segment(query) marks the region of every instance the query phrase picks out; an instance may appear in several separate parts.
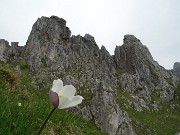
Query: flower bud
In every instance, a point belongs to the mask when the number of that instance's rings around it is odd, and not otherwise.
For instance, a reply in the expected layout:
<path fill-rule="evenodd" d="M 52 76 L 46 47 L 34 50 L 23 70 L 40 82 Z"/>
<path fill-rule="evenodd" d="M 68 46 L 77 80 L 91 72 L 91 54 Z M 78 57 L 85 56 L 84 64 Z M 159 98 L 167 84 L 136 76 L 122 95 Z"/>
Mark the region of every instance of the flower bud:
<path fill-rule="evenodd" d="M 50 90 L 50 100 L 53 106 L 56 108 L 59 106 L 59 98 L 57 93 Z"/>

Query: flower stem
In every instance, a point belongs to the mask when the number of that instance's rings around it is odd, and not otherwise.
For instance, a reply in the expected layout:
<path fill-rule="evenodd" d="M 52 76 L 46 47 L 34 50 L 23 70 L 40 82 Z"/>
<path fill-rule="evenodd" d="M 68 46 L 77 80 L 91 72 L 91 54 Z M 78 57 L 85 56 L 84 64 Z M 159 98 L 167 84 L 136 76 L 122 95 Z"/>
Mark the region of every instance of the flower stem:
<path fill-rule="evenodd" d="M 45 120 L 43 124 L 39 130 L 37 135 L 40 135 L 42 131 L 48 120 L 55 110 L 57 108 L 54 107 L 50 112 Z"/>

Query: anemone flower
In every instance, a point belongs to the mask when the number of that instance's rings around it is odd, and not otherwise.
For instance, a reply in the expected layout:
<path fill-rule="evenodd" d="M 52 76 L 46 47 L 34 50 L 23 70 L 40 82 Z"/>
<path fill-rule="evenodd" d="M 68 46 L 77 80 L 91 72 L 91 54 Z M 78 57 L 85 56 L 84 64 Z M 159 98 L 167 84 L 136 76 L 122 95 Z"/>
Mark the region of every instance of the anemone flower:
<path fill-rule="evenodd" d="M 63 109 L 75 106 L 81 103 L 84 98 L 82 96 L 78 95 L 75 96 L 76 91 L 75 87 L 71 85 L 67 85 L 63 86 L 63 84 L 62 80 L 58 79 L 53 81 L 53 85 L 50 91 L 50 98 L 52 105 L 56 108 L 58 107 L 59 109 Z"/>
<path fill-rule="evenodd" d="M 75 106 L 81 103 L 84 98 L 82 96 L 78 95 L 75 96 L 76 91 L 75 87 L 71 85 L 67 85 L 63 86 L 63 84 L 62 80 L 58 79 L 53 81 L 53 85 L 50 91 L 50 100 L 52 104 L 54 107 L 50 112 L 48 116 L 47 117 L 39 130 L 37 135 L 40 135 L 45 125 L 50 117 L 56 109 L 56 108 L 63 109 Z"/>

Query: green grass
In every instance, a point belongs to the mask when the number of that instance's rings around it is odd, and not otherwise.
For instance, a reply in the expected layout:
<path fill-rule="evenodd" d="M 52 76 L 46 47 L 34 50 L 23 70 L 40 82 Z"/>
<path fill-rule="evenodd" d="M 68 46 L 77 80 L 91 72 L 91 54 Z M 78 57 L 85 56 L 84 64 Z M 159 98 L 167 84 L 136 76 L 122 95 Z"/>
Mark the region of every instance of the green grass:
<path fill-rule="evenodd" d="M 123 91 L 121 87 L 119 87 L 116 95 L 116 101 L 119 105 L 119 106 L 122 110 L 126 110 L 127 108 L 132 107 L 130 103 L 132 100 L 132 99 L 129 94 L 130 93 L 128 93 L 124 91 Z"/>
<path fill-rule="evenodd" d="M 34 75 L 28 68 L 27 66 L 21 63 L 22 75 L 20 76 L 16 74 L 15 70 L 11 67 L 0 61 L 0 117 L 0 135 L 33 135 L 37 133 L 43 122 L 47 116 L 52 107 L 49 101 L 49 88 L 42 90 L 36 90 L 32 88 L 30 76 Z M 52 115 L 45 127 L 42 134 L 45 135 L 52 135 L 56 134 L 67 135 L 93 135 L 91 134 L 100 135 L 106 135 L 102 132 L 95 126 L 95 124 L 82 118 L 82 117 L 76 114 L 69 112 L 66 110 L 61 110 L 57 109 Z M 18 106 L 18 102 L 22 104 L 22 106 Z"/>
<path fill-rule="evenodd" d="M 162 102 L 164 100 L 162 99 L 161 99 L 159 95 L 160 91 L 162 91 L 162 89 L 155 89 L 155 90 L 150 93 L 150 94 L 152 101 L 157 101 Z"/>
<path fill-rule="evenodd" d="M 134 110 L 130 109 L 128 110 L 126 110 L 132 119 L 133 125 L 137 134 L 140 135 L 148 134 L 161 135 L 174 135 L 175 133 L 180 131 L 180 115 L 176 112 L 168 112 L 168 113 L 163 111 L 155 112 L 144 111 L 142 112 L 135 112 Z"/>
<path fill-rule="evenodd" d="M 180 86 L 178 86 L 175 91 L 175 99 L 169 102 L 165 101 L 161 103 L 162 105 L 162 110 L 158 111 L 152 111 L 154 110 L 147 111 L 137 112 L 131 107 L 126 107 L 131 101 L 132 100 L 128 93 L 124 92 L 123 91 L 121 88 L 118 89 L 116 97 L 116 100 L 122 110 L 127 111 L 127 112 L 132 120 L 133 127 L 138 135 L 173 135 L 178 132 L 180 132 Z M 154 93 L 152 93 L 151 96 L 153 100 L 161 101 L 161 99 Z M 172 108 L 171 107 L 172 105 L 176 105 L 176 107 Z"/>
<path fill-rule="evenodd" d="M 172 78 L 165 78 L 165 79 L 168 83 L 170 85 L 174 86 L 173 83 L 173 82 Z"/>
<path fill-rule="evenodd" d="M 117 77 L 122 75 L 125 71 L 123 69 L 119 68 L 116 70 L 116 75 Z"/>

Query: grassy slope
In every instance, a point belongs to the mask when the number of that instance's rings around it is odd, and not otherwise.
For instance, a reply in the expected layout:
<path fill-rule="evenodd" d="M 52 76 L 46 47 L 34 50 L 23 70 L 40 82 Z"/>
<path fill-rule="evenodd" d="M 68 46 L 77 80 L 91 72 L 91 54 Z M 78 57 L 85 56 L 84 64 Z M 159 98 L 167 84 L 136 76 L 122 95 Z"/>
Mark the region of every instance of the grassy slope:
<path fill-rule="evenodd" d="M 134 111 L 134 109 L 126 107 L 129 102 L 131 101 L 131 97 L 125 92 L 124 93 L 121 89 L 118 93 L 116 99 L 121 109 L 122 109 L 128 112 L 129 115 L 132 120 L 132 123 L 135 130 L 138 135 L 175 135 L 175 133 L 180 132 L 180 87 L 178 87 L 175 92 L 176 92 L 176 99 L 170 102 L 165 102 L 162 104 L 162 108 L 163 107 L 161 111 L 146 111 L 138 112 Z M 170 105 L 172 105 L 173 104 L 178 104 L 179 106 L 178 108 L 177 105 L 174 109 L 170 109 Z"/>
<path fill-rule="evenodd" d="M 36 90 L 32 89 L 30 82 L 30 77 L 29 77 L 32 73 L 28 70 L 27 66 L 21 63 L 22 75 L 20 76 L 16 74 L 15 70 L 11 67 L 0 61 L 0 117 L 0 135 L 32 135 L 36 134 L 41 125 L 48 114 L 52 106 L 49 102 L 48 94 L 49 92 L 49 87 L 45 90 Z M 46 126 L 43 131 L 43 134 L 54 135 L 54 134 L 71 135 L 90 135 L 94 134 L 97 135 L 101 135 L 106 134 L 99 131 L 93 123 L 85 120 L 81 117 L 75 114 L 68 112 L 64 110 L 56 110 L 52 116 L 49 120 Z M 22 106 L 18 106 L 18 102 L 22 104 Z"/>
<path fill-rule="evenodd" d="M 51 108 L 48 97 L 49 89 L 43 90 L 36 90 L 32 89 L 30 82 L 30 78 L 29 76 L 33 74 L 28 70 L 27 66 L 22 63 L 20 63 L 22 71 L 22 75 L 20 76 L 16 74 L 15 70 L 11 67 L 0 61 L 0 116 L 0 135 L 32 135 L 36 134 L 44 119 L 45 119 Z M 180 87 L 176 88 L 176 97 L 179 97 L 169 103 L 168 102 L 163 105 L 163 110 L 158 112 L 152 112 L 146 111 L 140 112 L 136 112 L 131 108 L 126 108 L 127 101 L 132 99 L 128 94 L 121 91 L 117 94 L 117 100 L 119 104 L 121 109 L 126 110 L 130 116 L 135 129 L 138 135 L 150 134 L 165 135 L 173 135 L 180 130 L 180 107 L 176 107 L 174 110 L 167 112 L 166 109 L 169 108 L 170 104 L 180 104 Z M 48 134 L 52 135 L 56 134 L 69 135 L 93 135 L 91 134 L 100 135 L 105 133 L 100 132 L 92 122 L 88 122 L 79 116 L 64 110 L 56 110 L 48 122 L 44 130 L 43 129 L 43 134 Z M 18 106 L 18 103 L 22 103 L 22 106 Z"/>

